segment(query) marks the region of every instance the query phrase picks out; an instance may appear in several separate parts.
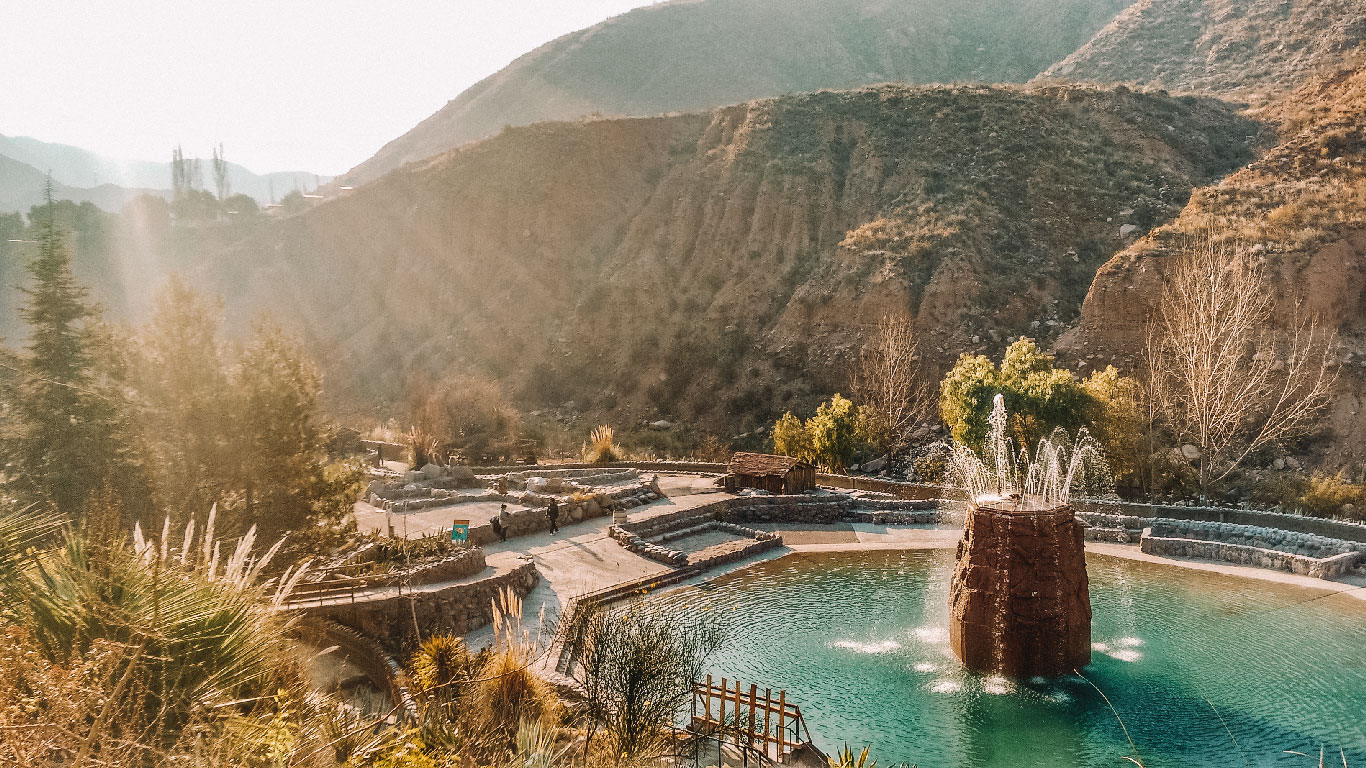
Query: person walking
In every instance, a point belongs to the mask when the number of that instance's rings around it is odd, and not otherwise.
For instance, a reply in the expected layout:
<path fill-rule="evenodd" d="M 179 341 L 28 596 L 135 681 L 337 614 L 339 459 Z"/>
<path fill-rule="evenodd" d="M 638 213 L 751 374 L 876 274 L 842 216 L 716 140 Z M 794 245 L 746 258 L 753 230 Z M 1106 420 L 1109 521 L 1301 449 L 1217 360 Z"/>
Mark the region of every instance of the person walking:
<path fill-rule="evenodd" d="M 552 499 L 547 510 L 547 515 L 550 525 L 550 530 L 552 535 L 558 533 L 558 527 L 559 507 L 557 501 Z"/>

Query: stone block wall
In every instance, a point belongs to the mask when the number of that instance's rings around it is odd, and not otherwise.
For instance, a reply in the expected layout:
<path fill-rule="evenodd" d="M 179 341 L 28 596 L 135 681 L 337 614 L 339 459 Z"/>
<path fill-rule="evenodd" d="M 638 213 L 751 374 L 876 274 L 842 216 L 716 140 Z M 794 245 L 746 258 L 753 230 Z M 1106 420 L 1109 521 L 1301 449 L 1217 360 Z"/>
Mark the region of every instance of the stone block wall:
<path fill-rule="evenodd" d="M 307 606 L 299 609 L 304 615 L 333 621 L 376 640 L 389 652 L 404 656 L 417 646 L 418 635 L 413 622 L 421 629 L 421 639 L 442 633 L 462 635 L 489 624 L 492 619 L 492 602 L 503 588 L 509 588 L 520 597 L 525 597 L 540 579 L 534 563 L 529 562 L 488 578 L 431 591 L 420 591 L 354 603 L 320 606 Z"/>
<path fill-rule="evenodd" d="M 1324 579 L 1337 578 L 1353 570 L 1362 557 L 1361 553 L 1353 551 L 1322 558 L 1293 554 L 1277 550 L 1227 542 L 1156 536 L 1150 535 L 1151 529 L 1145 529 L 1140 544 L 1141 551 L 1154 555 L 1197 558 L 1283 571 Z"/>
<path fill-rule="evenodd" d="M 1366 551 L 1366 545 L 1307 533 L 1272 528 L 1226 523 L 1198 521 L 1188 521 L 1160 518 L 1151 521 L 1148 535 L 1158 537 L 1194 539 L 1276 550 L 1289 554 L 1319 558 L 1335 556 L 1349 552 Z"/>

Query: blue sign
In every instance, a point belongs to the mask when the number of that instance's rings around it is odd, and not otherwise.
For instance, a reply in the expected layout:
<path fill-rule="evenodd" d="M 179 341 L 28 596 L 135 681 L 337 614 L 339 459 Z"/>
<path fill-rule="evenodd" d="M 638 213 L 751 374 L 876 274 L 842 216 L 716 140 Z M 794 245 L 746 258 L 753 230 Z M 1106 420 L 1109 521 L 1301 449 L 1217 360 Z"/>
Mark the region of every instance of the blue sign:
<path fill-rule="evenodd" d="M 453 520 L 451 535 L 452 541 L 459 542 L 464 542 L 468 540 L 469 532 L 469 520 Z"/>

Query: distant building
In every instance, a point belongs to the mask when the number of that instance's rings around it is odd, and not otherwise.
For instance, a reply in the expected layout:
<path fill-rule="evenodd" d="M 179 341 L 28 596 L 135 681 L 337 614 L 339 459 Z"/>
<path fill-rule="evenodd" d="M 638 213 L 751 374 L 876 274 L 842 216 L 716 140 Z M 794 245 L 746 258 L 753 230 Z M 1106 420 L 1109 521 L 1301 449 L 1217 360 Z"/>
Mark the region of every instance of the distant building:
<path fill-rule="evenodd" d="M 732 456 L 724 482 L 725 489 L 729 492 L 734 492 L 742 488 L 760 489 L 775 494 L 796 494 L 816 488 L 816 470 L 813 464 L 792 457 L 752 453 L 737 453 Z"/>

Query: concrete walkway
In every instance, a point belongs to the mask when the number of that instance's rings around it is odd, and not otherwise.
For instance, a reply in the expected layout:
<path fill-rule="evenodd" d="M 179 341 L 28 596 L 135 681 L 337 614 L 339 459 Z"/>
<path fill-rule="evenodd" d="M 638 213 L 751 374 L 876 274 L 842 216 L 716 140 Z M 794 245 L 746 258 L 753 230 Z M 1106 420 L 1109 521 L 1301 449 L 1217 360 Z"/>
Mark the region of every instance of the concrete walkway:
<path fill-rule="evenodd" d="M 484 549 L 489 565 L 534 561 L 542 579 L 523 601 L 523 619 L 525 627 L 535 629 L 539 619 L 552 627 L 566 605 L 576 597 L 623 583 L 668 572 L 673 569 L 658 562 L 628 551 L 606 535 L 612 518 L 602 517 L 562 527 L 557 535 L 544 532 L 486 545 Z M 687 476 L 660 476 L 660 486 L 666 498 L 631 510 L 629 516 L 634 521 L 706 505 L 732 496 L 717 490 L 711 478 Z M 471 648 L 483 647 L 492 641 L 492 630 L 487 627 L 466 635 Z"/>

